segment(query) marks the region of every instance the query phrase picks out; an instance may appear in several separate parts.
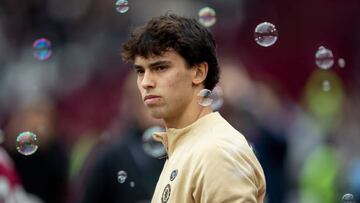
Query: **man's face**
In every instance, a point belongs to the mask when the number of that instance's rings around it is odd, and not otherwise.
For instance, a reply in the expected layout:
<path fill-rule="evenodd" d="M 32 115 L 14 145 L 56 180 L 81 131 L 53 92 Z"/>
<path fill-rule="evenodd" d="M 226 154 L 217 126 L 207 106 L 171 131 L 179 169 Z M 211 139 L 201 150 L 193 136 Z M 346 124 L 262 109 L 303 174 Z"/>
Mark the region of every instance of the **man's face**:
<path fill-rule="evenodd" d="M 147 58 L 136 56 L 134 62 L 134 67 L 137 74 L 137 84 L 145 105 L 148 109 L 153 117 L 166 119 L 167 118 L 172 118 L 181 114 L 192 101 L 194 94 L 194 90 L 192 82 L 193 69 L 187 68 L 187 64 L 184 58 L 175 51 L 166 51 L 163 55 L 157 56 L 151 56 Z"/>

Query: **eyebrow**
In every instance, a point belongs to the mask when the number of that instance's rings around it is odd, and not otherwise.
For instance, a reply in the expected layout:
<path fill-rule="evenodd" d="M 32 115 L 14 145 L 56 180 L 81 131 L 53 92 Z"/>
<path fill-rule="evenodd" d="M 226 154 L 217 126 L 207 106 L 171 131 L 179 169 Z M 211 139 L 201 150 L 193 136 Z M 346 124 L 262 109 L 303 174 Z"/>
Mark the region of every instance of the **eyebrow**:
<path fill-rule="evenodd" d="M 170 65 L 171 63 L 171 61 L 166 61 L 166 60 L 164 61 L 157 61 L 153 63 L 149 64 L 150 69 L 151 68 L 163 65 Z M 133 66 L 135 70 L 145 68 L 142 66 L 137 64 L 133 64 L 135 65 Z"/>

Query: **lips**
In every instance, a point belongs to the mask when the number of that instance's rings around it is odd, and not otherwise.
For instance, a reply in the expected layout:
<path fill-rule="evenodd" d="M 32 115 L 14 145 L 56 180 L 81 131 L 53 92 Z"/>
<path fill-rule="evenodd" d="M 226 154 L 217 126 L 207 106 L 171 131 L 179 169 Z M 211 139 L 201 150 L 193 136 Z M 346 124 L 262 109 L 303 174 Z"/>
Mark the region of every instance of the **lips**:
<path fill-rule="evenodd" d="M 160 96 L 154 95 L 148 95 L 144 97 L 144 101 L 151 99 L 160 98 Z"/>
<path fill-rule="evenodd" d="M 144 103 L 148 106 L 150 106 L 157 105 L 160 100 L 161 97 L 156 95 L 148 95 L 144 97 Z"/>

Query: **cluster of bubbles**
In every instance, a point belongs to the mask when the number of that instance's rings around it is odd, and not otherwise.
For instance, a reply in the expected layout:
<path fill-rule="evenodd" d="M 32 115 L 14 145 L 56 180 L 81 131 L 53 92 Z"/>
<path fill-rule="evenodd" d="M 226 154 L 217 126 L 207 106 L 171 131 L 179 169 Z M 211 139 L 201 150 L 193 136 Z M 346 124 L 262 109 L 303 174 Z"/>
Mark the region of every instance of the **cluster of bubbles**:
<path fill-rule="evenodd" d="M 120 170 L 119 172 L 118 170 L 117 177 L 117 181 L 121 184 L 125 183 L 127 178 L 127 174 L 124 170 Z M 135 187 L 135 183 L 134 181 L 130 181 L 129 184 L 131 188 L 134 188 Z"/>
<path fill-rule="evenodd" d="M 354 195 L 353 195 L 349 193 L 348 193 L 344 195 L 343 194 L 342 201 L 344 203 L 355 203 Z"/>
<path fill-rule="evenodd" d="M 129 9 L 128 1 L 126 0 L 117 0 L 115 3 L 116 11 L 122 14 L 127 12 Z"/>
<path fill-rule="evenodd" d="M 276 28 L 272 23 L 267 22 L 263 22 L 259 24 L 258 24 L 255 29 L 254 36 L 256 43 L 261 46 L 266 47 L 272 46 L 277 41 L 278 37 L 278 32 Z"/>
<path fill-rule="evenodd" d="M 327 70 L 334 66 L 334 58 L 333 54 L 331 50 L 323 46 L 320 46 L 316 52 L 315 55 L 315 62 L 318 68 L 319 68 L 323 70 Z M 322 86 L 323 91 L 328 91 L 332 88 L 330 88 L 330 83 L 328 80 L 324 80 Z M 346 64 L 345 65 L 345 61 L 343 58 L 339 58 L 338 61 L 338 65 L 340 68 L 344 68 Z"/>
<path fill-rule="evenodd" d="M 209 7 L 203 7 L 205 8 L 201 8 L 198 13 L 199 21 L 199 23 L 205 27 L 209 27 L 213 26 L 216 22 L 216 14 L 215 10 Z"/>
<path fill-rule="evenodd" d="M 143 142 L 142 146 L 145 153 L 150 156 L 154 158 L 159 158 L 165 155 L 166 153 L 166 151 L 162 144 L 163 143 L 158 142 L 153 139 L 153 134 L 156 132 L 164 132 L 165 130 L 165 129 L 159 126 L 153 126 L 144 131 L 143 135 L 142 136 L 142 142 Z"/>
<path fill-rule="evenodd" d="M 334 58 L 333 54 L 331 50 L 323 46 L 320 46 L 316 52 L 315 55 L 315 61 L 318 68 L 325 70 L 330 69 L 334 64 Z M 345 59 L 341 58 L 339 58 L 337 62 L 338 62 L 338 66 L 341 68 L 344 68 L 346 64 Z"/>
<path fill-rule="evenodd" d="M 47 39 L 45 38 L 41 38 L 34 41 L 33 46 L 33 56 L 37 59 L 43 61 L 43 60 L 47 60 L 52 54 L 51 42 Z"/>
<path fill-rule="evenodd" d="M 214 111 L 215 111 L 219 110 L 222 106 L 224 102 L 223 97 L 223 92 L 220 86 L 214 86 L 216 87 L 212 91 L 208 89 L 203 89 L 197 94 L 198 98 L 198 103 L 202 106 L 206 107 L 207 106 L 211 106 Z"/>
<path fill-rule="evenodd" d="M 263 47 L 268 47 L 274 45 L 278 38 L 278 32 L 274 24 L 267 22 L 262 22 L 256 26 L 254 34 L 254 37 L 257 44 Z M 320 46 L 316 52 L 315 55 L 315 62 L 317 66 L 321 69 L 326 70 L 331 68 L 334 64 L 334 58 L 333 54 L 331 50 L 323 46 Z M 323 90 L 325 91 L 329 91 L 330 89 L 330 83 L 328 80 L 324 80 L 322 86 Z M 344 68 L 346 64 L 344 59 L 343 58 L 339 58 L 337 62 L 340 68 Z M 204 94 L 210 94 L 205 92 L 204 92 Z"/>
<path fill-rule="evenodd" d="M 27 131 L 25 132 L 23 132 L 18 135 L 16 141 L 16 148 L 19 153 L 24 155 L 26 156 L 34 154 L 37 150 L 38 148 L 38 144 L 37 137 L 34 133 Z"/>

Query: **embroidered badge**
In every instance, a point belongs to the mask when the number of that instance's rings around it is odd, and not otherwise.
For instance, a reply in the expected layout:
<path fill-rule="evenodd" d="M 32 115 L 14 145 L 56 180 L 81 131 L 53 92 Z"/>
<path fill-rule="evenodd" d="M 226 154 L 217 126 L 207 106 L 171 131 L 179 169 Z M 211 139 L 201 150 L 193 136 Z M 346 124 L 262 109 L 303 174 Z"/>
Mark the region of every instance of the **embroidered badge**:
<path fill-rule="evenodd" d="M 171 188 L 170 184 L 167 184 L 163 191 L 161 200 L 162 202 L 163 203 L 167 203 L 169 199 L 171 192 Z"/>
<path fill-rule="evenodd" d="M 178 173 L 178 172 L 177 168 L 176 170 L 173 170 L 170 176 L 170 180 L 173 181 L 176 177 Z"/>

